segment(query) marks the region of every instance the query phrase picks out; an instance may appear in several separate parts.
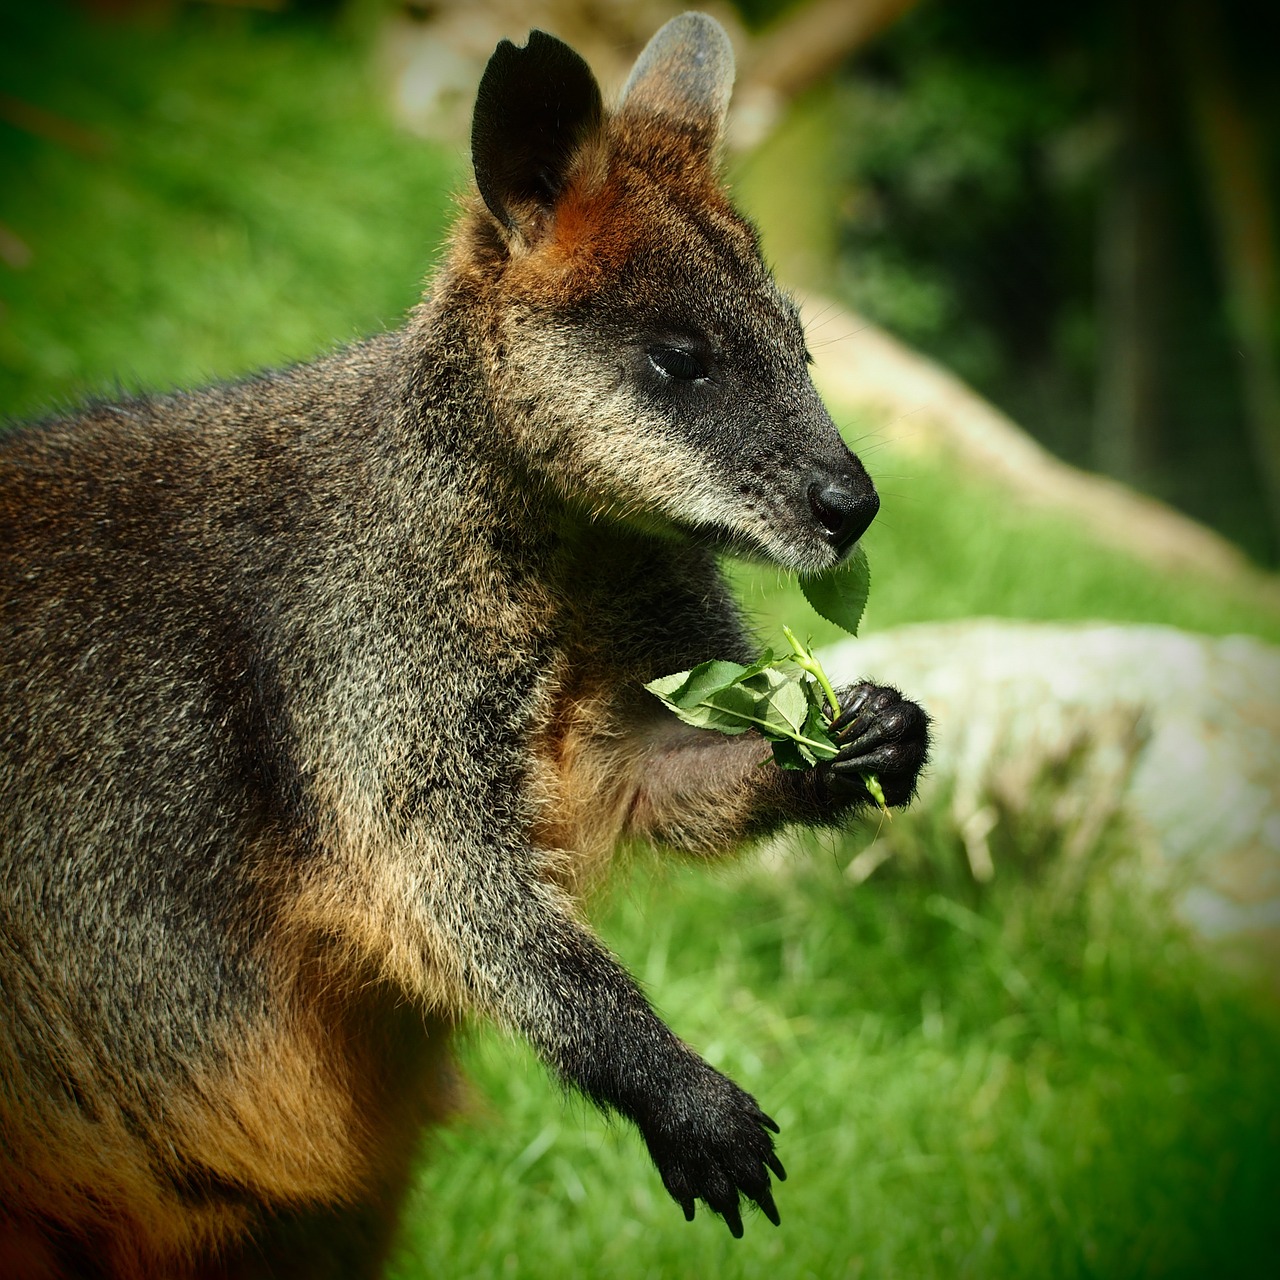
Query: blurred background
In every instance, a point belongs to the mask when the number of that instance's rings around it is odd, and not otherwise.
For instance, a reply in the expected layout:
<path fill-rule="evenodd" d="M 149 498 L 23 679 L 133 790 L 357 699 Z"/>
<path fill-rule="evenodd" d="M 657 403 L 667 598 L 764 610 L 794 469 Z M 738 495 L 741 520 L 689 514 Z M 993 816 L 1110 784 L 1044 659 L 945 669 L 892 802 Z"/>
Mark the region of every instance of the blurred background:
<path fill-rule="evenodd" d="M 1280 649 L 1280 297 L 1276 253 L 1280 191 L 1280 7 L 1260 1 L 740 0 L 707 5 L 732 34 L 740 65 L 725 169 L 783 282 L 804 298 L 821 389 L 878 482 L 885 506 L 866 543 L 875 575 L 864 640 L 831 654 L 832 669 L 895 678 L 939 715 L 939 758 L 915 814 L 804 845 L 783 841 L 730 871 L 671 869 L 641 852 L 596 911 L 606 935 L 680 1033 L 751 1089 L 783 1127 L 782 1230 L 755 1219 L 739 1244 L 710 1219 L 683 1224 L 633 1137 L 559 1094 L 524 1048 L 478 1029 L 467 1043 L 473 1107 L 427 1149 L 396 1275 L 761 1276 L 1214 1276 L 1270 1274 L 1280 1246 Z M 399 322 L 431 273 L 466 173 L 473 88 L 496 41 L 540 25 L 583 51 L 610 93 L 650 34 L 680 7 L 661 0 L 53 0 L 0 0 L 0 418 L 30 418 L 91 396 L 188 385 L 300 359 Z M 766 640 L 783 621 L 835 642 L 784 574 L 735 565 L 734 582 Z"/>

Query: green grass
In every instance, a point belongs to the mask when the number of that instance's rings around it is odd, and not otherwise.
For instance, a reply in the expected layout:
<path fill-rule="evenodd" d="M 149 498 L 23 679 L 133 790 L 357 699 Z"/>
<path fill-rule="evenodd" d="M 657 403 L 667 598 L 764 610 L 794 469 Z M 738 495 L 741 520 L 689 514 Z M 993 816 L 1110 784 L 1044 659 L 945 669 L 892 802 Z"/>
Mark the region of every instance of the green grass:
<path fill-rule="evenodd" d="M 960 884 L 892 877 L 855 888 L 842 873 L 843 852 L 817 848 L 788 874 L 640 876 L 604 921 L 605 934 L 649 987 L 672 1026 L 759 1095 L 782 1129 L 779 1144 L 790 1178 L 778 1191 L 782 1228 L 754 1216 L 739 1243 L 710 1217 L 688 1225 L 666 1197 L 636 1138 L 559 1095 L 529 1053 L 492 1035 L 477 1036 L 465 1057 L 482 1099 L 473 1115 L 435 1141 L 395 1275 L 828 1276 L 1129 1276 L 1262 1275 L 1280 1240 L 1273 1206 L 1280 1172 L 1280 1111 L 1274 1091 L 1280 1024 L 1209 966 L 1139 893 L 1054 894 L 1045 885 L 1005 884 L 979 902 Z"/>
<path fill-rule="evenodd" d="M 0 416 L 25 416 L 93 390 L 190 385 L 267 364 L 285 364 L 397 322 L 415 301 L 440 246 L 462 157 L 389 128 L 370 54 L 362 40 L 254 14 L 216 12 L 157 28 L 93 27 L 25 9 L 12 17 L 18 38 L 0 42 L 0 91 L 88 132 L 85 146 L 68 145 L 0 121 L 0 221 L 28 247 L 31 261 L 19 269 L 0 267 Z"/>
<path fill-rule="evenodd" d="M 601 909 L 601 929 L 677 1030 L 755 1093 L 783 1127 L 779 1148 L 792 1176 L 778 1194 L 782 1229 L 753 1217 L 740 1243 L 704 1213 L 689 1226 L 666 1196 L 635 1135 L 560 1094 L 525 1048 L 488 1031 L 474 1031 L 463 1056 L 477 1095 L 472 1110 L 433 1142 L 406 1226 L 397 1276 L 1009 1276 L 1269 1275 L 1276 1255 L 1280 1173 L 1280 1024 L 1273 1006 L 1210 963 L 1170 923 L 1166 907 L 1130 881 L 1122 833 L 1113 832 L 1095 874 L 1080 882 L 1024 832 L 1039 856 L 980 892 L 962 873 L 951 835 L 923 818 L 894 824 L 904 855 L 858 886 L 843 872 L 869 831 L 793 854 L 786 869 L 662 870 L 643 862 Z M 304 357 L 400 319 L 439 246 L 459 155 L 400 135 L 387 123 L 365 40 L 336 31 L 254 14 L 193 11 L 167 27 L 102 29 L 24 9 L 18 40 L 0 40 L 0 87 L 9 95 L 81 123 L 102 140 L 87 153 L 0 123 L 0 221 L 32 250 L 27 267 L 0 266 L 0 414 L 23 415 L 114 382 L 167 387 Z M 1064 521 L 1015 506 L 971 477 L 866 450 L 886 504 L 868 541 L 874 579 L 867 628 L 980 614 L 1049 619 L 1099 617 L 1277 636 L 1276 619 L 1226 584 L 1163 577 Z M 769 635 L 783 622 L 834 639 L 785 578 L 770 570 L 734 569 L 745 600 Z"/>

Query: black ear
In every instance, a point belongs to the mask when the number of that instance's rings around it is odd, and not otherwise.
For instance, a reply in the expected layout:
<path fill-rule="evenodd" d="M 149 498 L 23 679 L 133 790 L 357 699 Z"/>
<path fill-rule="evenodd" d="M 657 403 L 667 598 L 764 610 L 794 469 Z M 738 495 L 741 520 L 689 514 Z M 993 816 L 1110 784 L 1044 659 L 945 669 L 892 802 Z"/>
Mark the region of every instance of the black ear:
<path fill-rule="evenodd" d="M 479 85 L 472 127 L 472 160 L 480 193 L 491 212 L 508 229 L 529 238 L 543 212 L 551 208 L 566 182 L 573 157 L 580 143 L 602 123 L 603 109 L 600 89 L 586 62 L 565 43 L 541 31 L 533 29 L 524 48 L 503 40 L 490 58 Z"/>

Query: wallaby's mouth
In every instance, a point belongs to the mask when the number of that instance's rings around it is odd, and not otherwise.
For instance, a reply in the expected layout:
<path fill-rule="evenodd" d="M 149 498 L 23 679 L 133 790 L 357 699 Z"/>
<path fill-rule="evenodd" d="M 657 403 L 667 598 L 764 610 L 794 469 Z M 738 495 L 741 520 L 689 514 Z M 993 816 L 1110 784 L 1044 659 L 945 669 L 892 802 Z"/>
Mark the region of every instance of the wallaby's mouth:
<path fill-rule="evenodd" d="M 680 524 L 685 535 L 721 553 L 745 560 L 776 564 L 802 573 L 828 569 L 851 553 L 878 513 L 880 501 L 868 479 L 833 480 L 826 476 L 813 481 L 790 500 L 777 503 L 768 519 L 762 519 L 748 507 L 734 520 Z"/>
<path fill-rule="evenodd" d="M 726 466 L 687 464 L 688 479 L 675 495 L 663 494 L 646 505 L 649 519 L 643 519 L 644 505 L 616 517 L 659 533 L 661 526 L 721 554 L 809 573 L 831 568 L 849 555 L 877 516 L 881 504 L 872 481 L 858 457 L 844 446 L 832 427 L 835 444 L 817 448 L 748 440 L 748 446 Z"/>

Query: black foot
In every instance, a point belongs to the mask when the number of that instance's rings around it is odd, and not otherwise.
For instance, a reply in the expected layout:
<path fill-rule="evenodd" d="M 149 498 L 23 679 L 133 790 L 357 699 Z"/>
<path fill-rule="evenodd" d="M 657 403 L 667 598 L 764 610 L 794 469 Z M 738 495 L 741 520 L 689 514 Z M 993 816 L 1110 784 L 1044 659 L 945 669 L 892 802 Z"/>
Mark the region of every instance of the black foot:
<path fill-rule="evenodd" d="M 905 806 L 914 794 L 920 772 L 927 758 L 929 742 L 929 717 L 918 704 L 905 700 L 896 689 L 864 682 L 840 691 L 842 710 L 829 729 L 840 749 L 838 757 L 821 765 L 825 781 L 836 791 L 854 790 L 868 796 L 863 775 L 870 773 L 877 775 L 887 805 Z"/>
<path fill-rule="evenodd" d="M 665 1186 L 690 1221 L 694 1216 L 697 1199 L 723 1218 L 735 1238 L 743 1236 L 740 1195 L 757 1204 L 769 1220 L 777 1225 L 780 1219 L 771 1194 L 770 1173 L 783 1181 L 786 1172 L 775 1154 L 772 1136 L 779 1129 L 748 1094 L 699 1059 L 694 1059 L 694 1077 L 672 1091 L 661 1106 L 640 1122 L 641 1131 Z"/>

